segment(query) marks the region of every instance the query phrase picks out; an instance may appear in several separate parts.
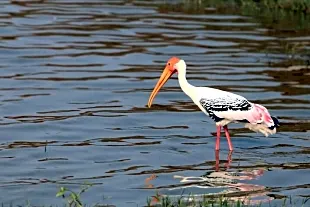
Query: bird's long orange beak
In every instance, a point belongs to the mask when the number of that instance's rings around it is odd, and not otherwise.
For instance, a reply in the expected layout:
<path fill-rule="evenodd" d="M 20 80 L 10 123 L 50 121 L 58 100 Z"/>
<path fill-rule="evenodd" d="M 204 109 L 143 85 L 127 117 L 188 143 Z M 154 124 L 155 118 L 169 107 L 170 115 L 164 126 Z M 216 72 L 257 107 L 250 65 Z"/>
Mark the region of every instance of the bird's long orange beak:
<path fill-rule="evenodd" d="M 166 66 L 166 67 L 161 75 L 161 76 L 153 90 L 149 98 L 148 105 L 149 109 L 151 107 L 153 100 L 157 94 L 158 92 L 161 88 L 168 80 L 172 75 L 174 73 L 169 69 L 170 68 Z"/>

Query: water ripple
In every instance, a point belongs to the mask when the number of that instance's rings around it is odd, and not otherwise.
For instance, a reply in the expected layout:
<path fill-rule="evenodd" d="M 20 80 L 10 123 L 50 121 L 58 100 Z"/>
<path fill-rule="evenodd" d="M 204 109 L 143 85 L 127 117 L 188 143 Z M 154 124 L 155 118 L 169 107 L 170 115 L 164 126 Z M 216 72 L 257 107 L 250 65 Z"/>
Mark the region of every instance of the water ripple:
<path fill-rule="evenodd" d="M 5 167 L 0 174 L 0 191 L 5 198 L 2 202 L 24 203 L 28 199 L 33 205 L 45 203 L 61 204 L 54 196 L 59 185 L 81 185 L 85 181 L 97 184 L 96 190 L 84 197 L 88 203 L 98 202 L 103 196 L 112 197 L 108 201 L 118 206 L 135 202 L 143 206 L 147 196 L 151 196 L 155 189 L 164 195 L 182 194 L 180 189 L 189 189 L 198 194 L 221 193 L 219 186 L 229 190 L 228 196 L 238 199 L 245 195 L 266 197 L 271 200 L 284 198 L 287 194 L 308 196 L 309 152 L 310 107 L 309 70 L 306 61 L 308 56 L 297 54 L 309 47 L 309 31 L 286 32 L 281 29 L 273 29 L 254 18 L 207 8 L 202 15 L 186 11 L 176 1 L 166 4 L 161 1 L 106 1 L 93 0 L 85 2 L 81 0 L 25 1 L 6 0 L 0 2 L 0 24 L 1 28 L 0 43 L 0 163 Z M 215 127 L 182 92 L 175 77 L 164 86 L 151 109 L 147 108 L 147 100 L 168 58 L 176 55 L 185 59 L 188 67 L 188 79 L 194 85 L 214 87 L 246 96 L 249 100 L 266 106 L 282 123 L 277 135 L 267 138 L 236 126 L 232 126 L 231 133 L 236 150 L 229 161 L 223 158 L 227 151 L 221 151 L 221 159 L 216 160 L 213 152 Z M 249 179 L 249 183 L 243 183 L 238 173 L 244 173 L 254 179 Z M 187 177 L 193 177 L 204 182 L 192 181 L 188 183 L 180 182 Z M 287 48 L 292 48 L 298 52 L 293 56 Z M 143 181 L 149 176 L 157 179 L 149 179 L 147 185 Z M 231 178 L 221 183 L 223 176 Z M 258 176 L 255 172 L 263 172 Z"/>

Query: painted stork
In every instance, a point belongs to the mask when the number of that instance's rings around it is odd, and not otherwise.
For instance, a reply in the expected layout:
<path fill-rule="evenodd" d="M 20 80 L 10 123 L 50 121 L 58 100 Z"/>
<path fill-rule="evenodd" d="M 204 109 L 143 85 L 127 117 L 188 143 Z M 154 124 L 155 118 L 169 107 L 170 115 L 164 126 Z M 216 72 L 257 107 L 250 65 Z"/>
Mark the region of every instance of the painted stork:
<path fill-rule="evenodd" d="M 240 122 L 245 123 L 245 127 L 256 132 L 260 132 L 266 136 L 276 133 L 276 129 L 279 125 L 277 118 L 270 116 L 269 112 L 264 106 L 250 102 L 245 98 L 239 95 L 213 88 L 207 87 L 196 87 L 188 83 L 186 76 L 186 65 L 185 61 L 176 57 L 172 57 L 168 61 L 165 68 L 160 77 L 149 98 L 148 107 L 150 108 L 156 95 L 161 88 L 175 72 L 178 74 L 178 78 L 179 84 L 184 93 L 189 96 L 198 107 L 207 115 L 215 121 L 217 129 L 217 135 L 215 149 L 217 152 L 220 148 L 220 138 L 221 128 L 223 127 L 228 143 L 229 150 L 233 152 L 233 146 L 230 137 L 227 125 L 232 122 Z"/>

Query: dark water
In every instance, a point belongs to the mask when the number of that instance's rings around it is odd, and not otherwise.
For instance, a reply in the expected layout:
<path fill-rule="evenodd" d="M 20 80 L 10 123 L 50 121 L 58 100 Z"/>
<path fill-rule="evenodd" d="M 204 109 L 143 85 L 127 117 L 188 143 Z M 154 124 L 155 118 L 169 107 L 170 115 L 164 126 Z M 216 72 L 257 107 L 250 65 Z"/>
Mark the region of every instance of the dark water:
<path fill-rule="evenodd" d="M 160 1 L 108 1 L 92 0 L 85 3 L 81 0 L 1 1 L 0 6 L 0 167 L 0 189 L 1 203 L 23 204 L 28 200 L 34 205 L 62 204 L 63 200 L 55 197 L 58 187 L 65 186 L 77 191 L 82 183 L 89 182 L 94 184 L 81 198 L 87 204 L 99 203 L 120 206 L 141 206 L 146 204 L 146 197 L 157 194 L 173 196 L 191 192 L 195 194 L 226 193 L 235 197 L 249 196 L 263 201 L 289 195 L 299 198 L 310 196 L 310 166 L 309 162 L 310 146 L 310 70 L 304 66 L 305 56 L 296 55 L 298 64 L 288 68 L 284 63 L 292 58 L 283 45 L 302 44 L 304 49 L 309 49 L 309 33 L 269 28 L 252 18 L 238 15 L 221 14 L 214 10 L 198 15 L 176 11 L 162 6 Z M 231 163 L 227 165 L 227 146 L 224 138 L 221 144 L 219 174 L 215 174 L 216 158 L 214 151 L 214 123 L 199 110 L 180 89 L 175 77 L 169 81 L 156 98 L 152 109 L 147 109 L 146 104 L 150 93 L 156 83 L 166 61 L 171 56 L 179 56 L 188 63 L 188 79 L 193 85 L 215 87 L 237 93 L 246 97 L 251 101 L 265 105 L 281 122 L 279 133 L 267 138 L 260 134 L 253 133 L 236 124 L 230 127 L 235 150 Z M 191 182 L 182 182 L 182 176 L 192 176 Z"/>

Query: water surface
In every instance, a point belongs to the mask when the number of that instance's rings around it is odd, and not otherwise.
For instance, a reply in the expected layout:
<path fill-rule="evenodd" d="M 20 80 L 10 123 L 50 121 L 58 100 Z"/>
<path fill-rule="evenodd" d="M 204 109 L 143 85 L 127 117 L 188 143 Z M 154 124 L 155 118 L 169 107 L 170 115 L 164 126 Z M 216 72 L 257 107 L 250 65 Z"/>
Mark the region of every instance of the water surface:
<path fill-rule="evenodd" d="M 237 198 L 246 194 L 263 201 L 290 195 L 300 198 L 309 196 L 309 171 L 310 88 L 309 84 L 310 72 L 304 56 L 295 55 L 300 64 L 289 67 L 286 63 L 292 58 L 282 46 L 286 44 L 292 45 L 302 43 L 305 49 L 309 49 L 309 33 L 268 28 L 256 19 L 242 15 L 222 13 L 211 9 L 202 14 L 196 14 L 173 10 L 174 4 L 165 7 L 161 1 L 106 1 L 92 0 L 87 2 L 76 0 L 24 1 L 4 1 L 0 3 L 0 163 L 0 189 L 1 201 L 5 203 L 24 204 L 27 199 L 34 205 L 62 204 L 62 200 L 55 197 L 58 187 L 64 186 L 77 190 L 82 183 L 89 182 L 95 184 L 82 197 L 87 204 L 99 203 L 120 206 L 141 206 L 146 204 L 146 198 L 157 193 L 172 196 L 192 192 L 198 195 L 203 194 L 240 192 L 230 195 Z M 213 121 L 204 115 L 181 90 L 175 77 L 167 83 L 156 98 L 151 109 L 146 106 L 148 98 L 167 60 L 172 56 L 178 56 L 186 61 L 188 66 L 188 79 L 193 85 L 214 87 L 239 94 L 254 102 L 265 105 L 281 122 L 279 133 L 267 138 L 236 125 L 230 127 L 235 150 L 228 166 L 226 158 L 228 154 L 226 140 L 222 139 L 218 165 L 214 154 L 215 128 Z M 196 177 L 195 181 L 181 182 L 187 176 Z M 225 182 L 219 181 L 224 174 L 214 174 L 216 170 L 225 174 Z M 239 178 L 245 173 L 248 179 Z M 254 190 L 258 195 L 249 192 Z"/>

